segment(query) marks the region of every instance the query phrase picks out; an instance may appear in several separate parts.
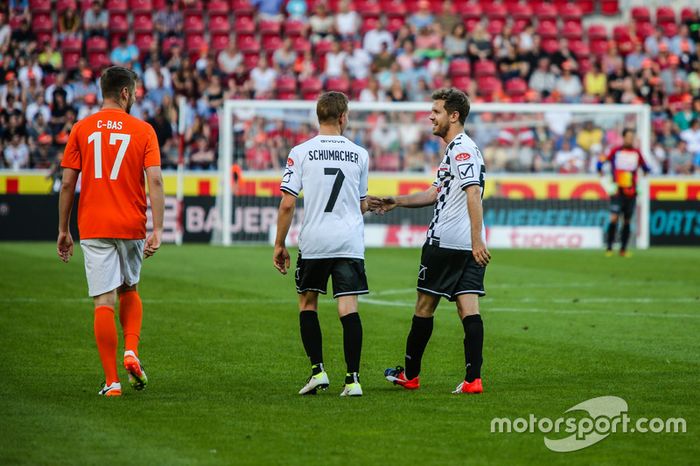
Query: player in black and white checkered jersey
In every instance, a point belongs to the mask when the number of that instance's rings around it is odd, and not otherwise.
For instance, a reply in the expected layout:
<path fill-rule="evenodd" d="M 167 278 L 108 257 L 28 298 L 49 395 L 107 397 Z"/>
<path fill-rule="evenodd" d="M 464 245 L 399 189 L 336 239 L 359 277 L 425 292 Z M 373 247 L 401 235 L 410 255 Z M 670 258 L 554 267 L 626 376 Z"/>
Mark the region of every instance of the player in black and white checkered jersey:
<path fill-rule="evenodd" d="M 453 393 L 481 393 L 483 389 L 480 372 L 482 361 L 483 325 L 479 312 L 478 297 L 485 295 L 483 281 L 486 267 L 490 260 L 490 254 L 486 246 L 482 204 L 485 170 L 482 154 L 470 137 L 465 134 L 464 126 L 470 107 L 468 96 L 462 91 L 453 88 L 437 90 L 432 96 L 433 104 L 430 119 L 433 124 L 433 134 L 442 138 L 448 145 L 431 188 L 423 192 L 403 196 L 379 198 L 368 196 L 370 210 L 383 214 L 397 207 L 421 207 L 434 205 L 434 213 L 422 252 L 417 285 L 418 296 L 411 329 L 406 344 L 405 368 L 387 369 L 385 373 L 387 380 L 409 389 L 419 388 L 419 376 L 422 356 L 432 332 L 434 312 L 442 296 L 455 302 L 465 331 L 464 345 L 466 372 L 464 379 Z"/>

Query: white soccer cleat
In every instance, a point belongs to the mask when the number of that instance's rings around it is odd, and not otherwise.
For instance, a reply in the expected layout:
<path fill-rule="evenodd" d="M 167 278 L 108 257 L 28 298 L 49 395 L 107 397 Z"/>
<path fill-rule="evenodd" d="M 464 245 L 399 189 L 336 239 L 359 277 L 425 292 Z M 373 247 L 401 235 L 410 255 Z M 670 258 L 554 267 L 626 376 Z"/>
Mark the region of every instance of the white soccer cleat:
<path fill-rule="evenodd" d="M 298 393 L 301 395 L 313 394 L 314 395 L 316 394 L 318 389 L 325 390 L 329 387 L 329 380 L 326 372 L 322 371 L 317 374 L 310 376 L 306 384 Z"/>
<path fill-rule="evenodd" d="M 103 388 L 98 392 L 98 395 L 108 397 L 122 396 L 121 385 L 119 382 L 115 382 L 107 386 L 106 383 Z"/>
<path fill-rule="evenodd" d="M 354 383 L 350 384 L 346 384 L 343 390 L 340 395 L 342 397 L 351 396 L 349 397 L 358 396 L 362 396 L 363 394 L 362 389 L 360 383 Z"/>

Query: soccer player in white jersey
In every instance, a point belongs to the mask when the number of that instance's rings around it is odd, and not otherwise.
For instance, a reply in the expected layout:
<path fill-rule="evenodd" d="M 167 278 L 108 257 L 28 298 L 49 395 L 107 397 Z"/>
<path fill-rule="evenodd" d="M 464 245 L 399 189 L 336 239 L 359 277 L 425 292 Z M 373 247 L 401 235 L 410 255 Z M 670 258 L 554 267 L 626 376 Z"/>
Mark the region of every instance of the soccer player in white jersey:
<path fill-rule="evenodd" d="M 317 390 L 328 388 L 329 380 L 323 364 L 322 337 L 317 313 L 319 293 L 326 294 L 328 278 L 332 275 L 334 296 L 338 303 L 338 312 L 343 328 L 344 351 L 347 368 L 344 388 L 340 396 L 362 396 L 362 390 L 359 380 L 359 370 L 362 340 L 362 326 L 358 311 L 358 295 L 369 293 L 364 265 L 364 227 L 363 214 L 367 211 L 368 152 L 342 135 L 348 123 L 348 99 L 342 92 L 329 92 L 320 96 L 316 109 L 320 127 L 318 135 L 291 149 L 281 184 L 282 198 L 279 209 L 273 260 L 274 267 L 284 275 L 290 267 L 290 256 L 284 244 L 293 218 L 297 196 L 304 190 L 304 218 L 299 238 L 299 251 L 295 278 L 299 302 L 301 339 L 312 366 L 312 374 L 299 394 L 316 394 Z"/>
<path fill-rule="evenodd" d="M 400 366 L 385 371 L 385 379 L 407 389 L 417 389 L 420 385 L 419 377 L 422 356 L 432 333 L 434 312 L 442 296 L 455 303 L 464 329 L 464 347 L 466 374 L 453 393 L 479 393 L 483 391 L 480 371 L 482 363 L 483 325 L 479 310 L 478 297 L 485 295 L 483 282 L 486 267 L 490 260 L 490 254 L 485 243 L 482 203 L 485 169 L 483 157 L 476 145 L 463 129 L 470 109 L 469 97 L 459 89 L 440 89 L 432 95 L 433 103 L 430 117 L 433 134 L 442 138 L 448 144 L 438 169 L 436 179 L 431 188 L 423 192 L 403 196 L 379 198 L 368 196 L 370 210 L 380 213 L 385 213 L 397 207 L 413 208 L 434 205 L 434 214 L 427 233 L 426 243 L 423 247 L 417 285 L 417 300 L 411 329 L 406 344 L 405 369 Z"/>

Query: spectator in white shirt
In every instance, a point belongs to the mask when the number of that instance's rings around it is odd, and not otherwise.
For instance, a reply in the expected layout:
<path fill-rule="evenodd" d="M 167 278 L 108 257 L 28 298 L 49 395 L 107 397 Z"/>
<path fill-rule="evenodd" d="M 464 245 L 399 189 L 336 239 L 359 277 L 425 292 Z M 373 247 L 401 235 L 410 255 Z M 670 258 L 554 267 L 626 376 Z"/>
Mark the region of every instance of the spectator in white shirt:
<path fill-rule="evenodd" d="M 51 114 L 50 106 L 46 105 L 44 96 L 42 92 L 38 92 L 36 96 L 34 101 L 28 105 L 26 110 L 25 115 L 27 121 L 33 121 L 37 114 L 42 114 L 45 121 L 49 121 Z"/>
<path fill-rule="evenodd" d="M 345 64 L 351 76 L 355 79 L 364 79 L 369 76 L 370 67 L 372 63 L 372 56 L 363 48 L 354 46 L 352 41 L 345 41 L 344 51 L 346 52 L 346 60 Z"/>
<path fill-rule="evenodd" d="M 261 55 L 257 66 L 251 71 L 250 76 L 252 83 L 255 98 L 271 98 L 274 91 L 277 75 L 276 71 L 268 66 L 268 62 L 265 54 Z"/>
<path fill-rule="evenodd" d="M 331 51 L 326 54 L 325 61 L 325 76 L 328 78 L 333 78 L 341 76 L 344 71 L 345 62 L 347 58 L 346 52 L 342 51 L 340 45 L 337 41 L 334 40 Z"/>
<path fill-rule="evenodd" d="M 569 139 L 564 139 L 560 150 L 555 154 L 554 162 L 556 169 L 559 173 L 580 173 L 584 170 L 586 154 L 579 146 L 572 147 Z"/>
<path fill-rule="evenodd" d="M 695 157 L 700 155 L 700 119 L 694 118 L 690 123 L 690 127 L 680 133 L 680 137 L 687 145 L 688 151 Z"/>
<path fill-rule="evenodd" d="M 163 88 L 169 89 L 172 88 L 171 72 L 166 68 L 161 66 L 160 61 L 154 61 L 145 71 L 143 80 L 145 89 L 149 91 L 159 88 L 158 81 L 158 77 L 162 75 L 163 81 Z"/>
<path fill-rule="evenodd" d="M 19 170 L 25 168 L 29 168 L 29 149 L 28 147 L 19 134 L 15 134 L 12 138 L 10 144 L 5 148 L 4 152 L 5 164 L 13 170 Z"/>
<path fill-rule="evenodd" d="M 349 0 L 343 0 L 340 4 L 338 13 L 335 16 L 335 25 L 336 33 L 344 39 L 352 39 L 357 36 L 361 22 L 360 17 L 356 11 L 350 9 L 350 5 Z"/>
<path fill-rule="evenodd" d="M 217 61 L 220 68 L 224 73 L 229 75 L 234 73 L 239 64 L 243 62 L 243 55 L 238 49 L 235 40 L 235 36 L 232 36 L 226 49 L 220 52 Z"/>
<path fill-rule="evenodd" d="M 583 87 L 580 78 L 571 72 L 571 64 L 565 61 L 562 65 L 562 75 L 557 80 L 555 88 L 562 97 L 562 100 L 567 103 L 575 103 L 579 102 L 583 91 Z"/>
<path fill-rule="evenodd" d="M 376 27 L 365 34 L 363 41 L 363 49 L 373 55 L 379 54 L 382 50 L 385 43 L 389 52 L 393 52 L 394 46 L 394 39 L 392 34 L 386 30 L 386 20 L 383 16 L 378 23 L 377 21 Z"/>

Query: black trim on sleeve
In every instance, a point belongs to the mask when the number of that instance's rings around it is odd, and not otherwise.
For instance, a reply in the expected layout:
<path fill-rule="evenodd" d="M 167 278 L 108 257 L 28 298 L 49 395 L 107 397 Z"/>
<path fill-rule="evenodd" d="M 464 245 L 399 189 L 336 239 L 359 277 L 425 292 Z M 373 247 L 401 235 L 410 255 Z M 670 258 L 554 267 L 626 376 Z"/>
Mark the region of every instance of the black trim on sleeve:
<path fill-rule="evenodd" d="M 293 195 L 294 197 L 298 197 L 298 193 L 295 192 L 289 188 L 281 185 L 280 190 L 288 193 L 289 194 Z"/>

